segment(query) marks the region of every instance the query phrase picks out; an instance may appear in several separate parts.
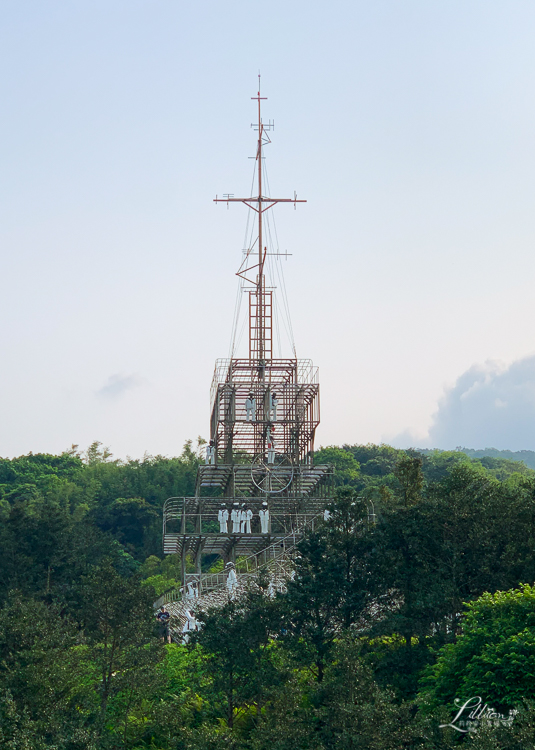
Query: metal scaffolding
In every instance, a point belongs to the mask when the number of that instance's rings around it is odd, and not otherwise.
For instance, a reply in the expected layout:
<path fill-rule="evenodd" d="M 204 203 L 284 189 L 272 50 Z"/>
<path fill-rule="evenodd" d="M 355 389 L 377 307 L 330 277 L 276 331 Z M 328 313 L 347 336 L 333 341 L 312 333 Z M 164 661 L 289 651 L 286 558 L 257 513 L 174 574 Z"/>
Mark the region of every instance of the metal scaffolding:
<path fill-rule="evenodd" d="M 198 584 L 197 594 L 209 584 L 202 572 L 202 555 L 220 555 L 226 563 L 247 556 L 260 564 L 263 555 L 279 557 L 281 544 L 285 552 L 293 547 L 304 532 L 321 518 L 330 497 L 332 466 L 314 464 L 314 438 L 320 419 L 318 370 L 309 359 L 274 358 L 274 291 L 266 285 L 266 260 L 269 255 L 264 224 L 264 214 L 279 203 L 304 203 L 294 194 L 293 198 L 272 198 L 265 194 L 263 155 L 264 146 L 270 142 L 268 132 L 273 129 L 273 123 L 262 123 L 260 90 L 255 98 L 259 117 L 254 126 L 258 133 L 256 156 L 257 193 L 249 198 L 216 197 L 215 202 L 240 202 L 256 213 L 258 234 L 247 250 L 237 274 L 248 297 L 248 358 L 217 359 L 211 389 L 210 442 L 207 449 L 206 463 L 198 469 L 195 498 L 170 498 L 164 506 L 163 537 L 165 554 L 180 554 L 182 561 L 182 593 L 187 589 L 186 556 L 195 561 L 195 573 L 187 575 Z M 231 513 L 244 510 L 249 519 L 238 527 L 230 521 Z M 223 525 L 219 517 L 223 508 L 230 520 Z"/>
<path fill-rule="evenodd" d="M 286 359 L 259 360 L 234 359 L 217 361 L 211 388 L 211 438 L 214 442 L 218 461 L 227 464 L 233 463 L 233 456 L 238 455 L 242 461 L 266 454 L 269 437 L 273 438 L 276 454 L 286 456 L 295 464 L 310 463 L 312 459 L 315 431 L 320 421 L 318 370 L 310 360 Z M 247 414 L 246 401 L 252 396 L 255 404 L 254 419 Z M 276 417 L 272 405 L 274 398 L 277 402 Z"/>

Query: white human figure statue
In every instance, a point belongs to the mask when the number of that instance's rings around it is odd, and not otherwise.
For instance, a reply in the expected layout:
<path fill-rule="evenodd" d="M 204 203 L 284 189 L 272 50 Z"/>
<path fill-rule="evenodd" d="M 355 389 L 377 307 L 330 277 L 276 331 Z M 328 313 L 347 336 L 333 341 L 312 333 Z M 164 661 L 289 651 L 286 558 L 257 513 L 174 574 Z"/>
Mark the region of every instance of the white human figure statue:
<path fill-rule="evenodd" d="M 246 511 L 245 506 L 246 505 L 242 504 L 240 512 L 240 533 L 245 533 L 246 519 Z"/>
<path fill-rule="evenodd" d="M 218 519 L 220 526 L 220 533 L 227 533 L 227 528 L 229 513 L 226 507 L 222 504 L 220 509 L 218 512 Z"/>
<path fill-rule="evenodd" d="M 247 508 L 245 511 L 246 520 L 245 521 L 246 526 L 245 531 L 247 534 L 251 534 L 251 522 L 253 517 L 253 513 L 251 509 Z"/>
<path fill-rule="evenodd" d="M 272 421 L 277 421 L 277 408 L 279 401 L 275 392 L 270 393 L 269 400 L 269 419 Z"/>
<path fill-rule="evenodd" d="M 325 511 L 324 509 L 324 513 L 323 515 L 324 521 L 328 521 L 331 515 L 330 511 L 326 509 Z"/>
<path fill-rule="evenodd" d="M 238 581 L 234 563 L 228 562 L 226 567 L 228 575 L 227 576 L 226 586 L 230 596 L 232 598 L 236 592 L 238 585 Z"/>
<path fill-rule="evenodd" d="M 187 588 L 187 592 L 186 597 L 189 598 L 194 598 L 195 596 L 195 590 L 193 582 L 189 582 L 186 584 Z"/>
<path fill-rule="evenodd" d="M 261 533 L 265 534 L 269 533 L 269 512 L 267 502 L 263 502 L 262 507 L 259 511 L 259 515 L 261 527 Z"/>
<path fill-rule="evenodd" d="M 232 533 L 240 533 L 241 512 L 238 506 L 238 503 L 234 503 L 231 513 L 231 518 L 233 526 L 232 527 Z"/>
<path fill-rule="evenodd" d="M 215 448 L 214 441 L 210 440 L 206 448 L 206 454 L 205 465 L 215 465 Z"/>
<path fill-rule="evenodd" d="M 272 465 L 275 460 L 275 450 L 274 433 L 274 427 L 268 425 L 266 434 L 267 454 L 267 461 L 268 465 Z"/>
<path fill-rule="evenodd" d="M 182 640 L 184 643 L 188 643 L 190 637 L 190 633 L 197 630 L 198 628 L 197 622 L 194 616 L 188 608 L 185 612 L 186 621 L 182 629 Z"/>
<path fill-rule="evenodd" d="M 245 402 L 246 414 L 246 421 L 256 421 L 256 400 L 252 391 L 248 396 Z"/>

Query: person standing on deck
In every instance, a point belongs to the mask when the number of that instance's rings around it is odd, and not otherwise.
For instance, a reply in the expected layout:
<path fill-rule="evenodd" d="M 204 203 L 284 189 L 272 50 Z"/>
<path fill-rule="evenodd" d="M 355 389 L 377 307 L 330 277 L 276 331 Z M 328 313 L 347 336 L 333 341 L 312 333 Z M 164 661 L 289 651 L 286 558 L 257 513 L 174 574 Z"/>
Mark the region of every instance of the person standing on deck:
<path fill-rule="evenodd" d="M 256 400 L 252 391 L 248 396 L 245 402 L 246 414 L 246 421 L 252 421 L 252 422 L 256 421 Z"/>
<path fill-rule="evenodd" d="M 242 503 L 241 509 L 240 512 L 240 533 L 245 533 L 246 519 L 246 513 L 245 504 Z"/>
<path fill-rule="evenodd" d="M 269 411 L 268 418 L 272 421 L 277 421 L 277 408 L 279 401 L 275 392 L 272 392 L 269 397 Z"/>
<path fill-rule="evenodd" d="M 267 459 L 267 465 L 273 465 L 275 461 L 275 446 L 274 435 L 273 435 L 275 428 L 268 425 L 266 433 Z"/>
<path fill-rule="evenodd" d="M 218 519 L 220 527 L 220 533 L 227 534 L 227 527 L 228 523 L 229 513 L 227 509 L 224 504 L 221 504 L 221 508 L 218 512 Z"/>
<path fill-rule="evenodd" d="M 234 563 L 229 561 L 226 566 L 227 574 L 228 572 L 226 585 L 229 593 L 230 598 L 233 598 L 236 592 L 238 585 L 238 581 Z"/>
<path fill-rule="evenodd" d="M 263 502 L 262 507 L 259 511 L 259 515 L 261 527 L 261 534 L 269 534 L 269 511 L 267 502 Z"/>
<path fill-rule="evenodd" d="M 250 534 L 251 534 L 251 522 L 253 517 L 253 513 L 251 509 L 247 508 L 245 511 L 245 533 Z"/>
<path fill-rule="evenodd" d="M 231 514 L 232 526 L 232 533 L 240 533 L 241 512 L 238 506 L 238 503 L 234 503 Z"/>
<path fill-rule="evenodd" d="M 158 623 L 158 628 L 160 636 L 164 642 L 171 643 L 171 638 L 169 628 L 170 614 L 165 608 L 163 604 L 156 616 Z"/>
<path fill-rule="evenodd" d="M 215 449 L 214 440 L 210 440 L 206 448 L 206 454 L 205 465 L 215 465 Z"/>

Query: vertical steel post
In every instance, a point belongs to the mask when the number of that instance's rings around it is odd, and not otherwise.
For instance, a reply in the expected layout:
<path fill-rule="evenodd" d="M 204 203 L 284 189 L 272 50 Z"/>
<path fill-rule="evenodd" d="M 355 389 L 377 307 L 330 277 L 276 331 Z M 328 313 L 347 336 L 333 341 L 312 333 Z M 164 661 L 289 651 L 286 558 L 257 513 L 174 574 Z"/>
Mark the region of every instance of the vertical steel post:
<path fill-rule="evenodd" d="M 262 206 L 262 132 L 261 109 L 260 86 L 260 75 L 259 77 L 258 104 L 258 145 L 257 149 L 258 169 L 258 224 L 259 228 L 258 247 L 259 259 L 258 264 L 259 268 L 257 289 L 258 319 L 258 355 L 260 361 L 264 360 L 264 326 L 263 293 L 263 228 L 262 223 L 263 219 Z"/>
<path fill-rule="evenodd" d="M 181 556 L 181 575 L 183 598 L 186 593 L 186 550 L 185 539 L 182 543 Z"/>

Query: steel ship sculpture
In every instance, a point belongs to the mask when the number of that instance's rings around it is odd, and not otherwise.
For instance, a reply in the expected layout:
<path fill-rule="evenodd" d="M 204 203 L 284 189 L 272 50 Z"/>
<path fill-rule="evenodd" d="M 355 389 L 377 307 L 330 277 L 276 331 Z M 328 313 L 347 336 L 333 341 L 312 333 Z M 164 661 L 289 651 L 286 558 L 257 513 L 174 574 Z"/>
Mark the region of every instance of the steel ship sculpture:
<path fill-rule="evenodd" d="M 314 463 L 314 440 L 320 417 L 318 368 L 308 359 L 298 359 L 293 346 L 293 357 L 275 357 L 277 290 L 269 274 L 269 262 L 280 262 L 281 254 L 271 241 L 272 233 L 267 214 L 280 203 L 296 204 L 307 202 L 296 198 L 273 198 L 268 195 L 263 150 L 270 142 L 269 133 L 274 127 L 272 122 L 264 123 L 261 114 L 262 97 L 259 90 L 254 100 L 257 104 L 257 122 L 252 126 L 258 132 L 252 197 L 238 198 L 229 194 L 215 198 L 215 203 L 243 203 L 254 220 L 238 273 L 241 299 L 247 301 L 248 351 L 245 357 L 234 356 L 237 320 L 230 358 L 216 360 L 210 395 L 210 434 L 205 463 L 198 468 L 195 497 L 167 499 L 163 513 L 163 545 L 165 554 L 176 554 L 180 556 L 182 588 L 165 593 L 155 605 L 165 603 L 185 628 L 195 605 L 208 606 L 234 596 L 256 578 L 260 569 L 266 569 L 272 590 L 281 589 L 292 570 L 292 557 L 295 546 L 306 530 L 322 519 L 331 495 L 332 466 Z M 207 556 L 212 561 L 222 558 L 219 573 L 202 573 Z"/>

